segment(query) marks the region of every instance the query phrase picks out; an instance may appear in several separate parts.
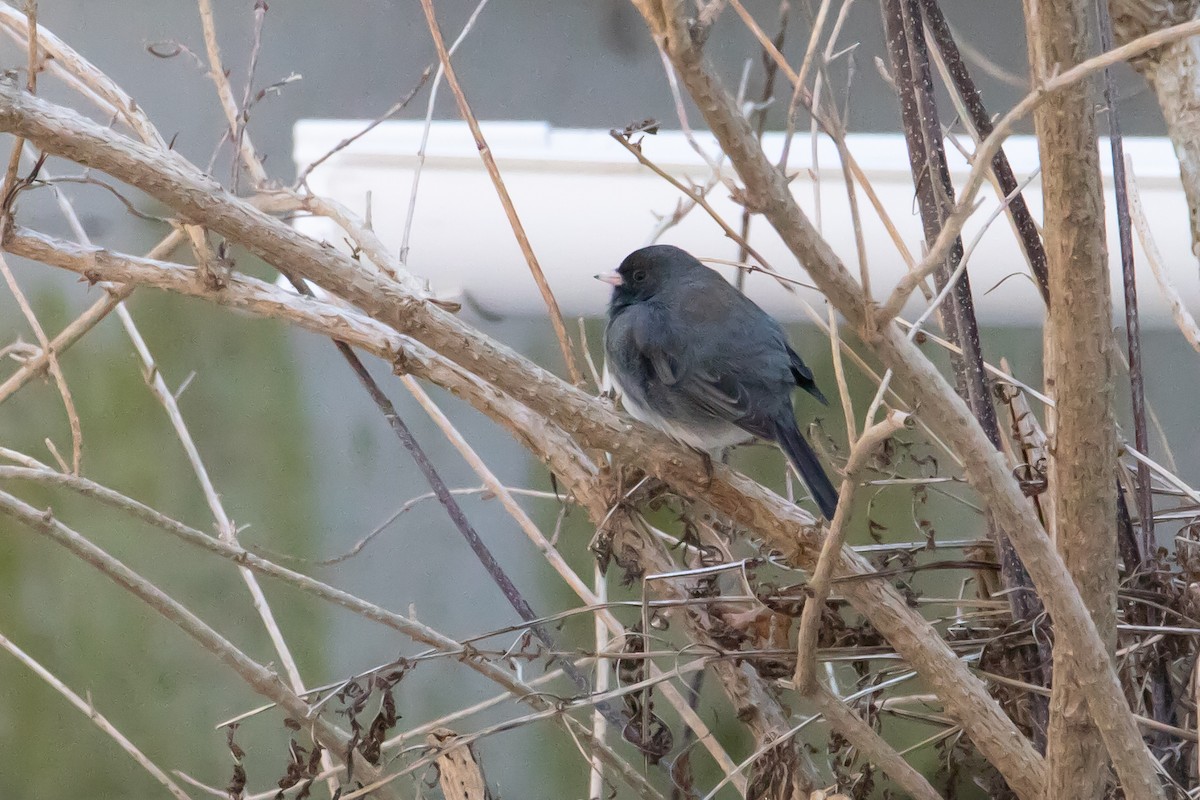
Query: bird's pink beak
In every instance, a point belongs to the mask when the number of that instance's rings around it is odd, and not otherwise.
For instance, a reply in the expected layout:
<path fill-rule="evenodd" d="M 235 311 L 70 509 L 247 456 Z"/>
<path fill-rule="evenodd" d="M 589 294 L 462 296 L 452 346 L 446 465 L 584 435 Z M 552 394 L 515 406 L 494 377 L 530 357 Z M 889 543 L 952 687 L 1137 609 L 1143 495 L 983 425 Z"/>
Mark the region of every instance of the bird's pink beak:
<path fill-rule="evenodd" d="M 619 286 L 623 285 L 623 280 L 621 275 L 617 271 L 598 274 L 594 276 L 596 279 L 612 285 L 613 286 Z"/>

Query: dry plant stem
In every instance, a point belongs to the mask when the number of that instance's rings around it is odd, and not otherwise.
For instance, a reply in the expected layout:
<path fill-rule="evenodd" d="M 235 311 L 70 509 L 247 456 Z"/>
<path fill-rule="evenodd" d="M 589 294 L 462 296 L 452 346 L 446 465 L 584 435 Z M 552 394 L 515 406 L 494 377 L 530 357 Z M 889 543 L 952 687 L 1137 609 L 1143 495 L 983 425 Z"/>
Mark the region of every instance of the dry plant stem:
<path fill-rule="evenodd" d="M 857 421 L 849 388 L 845 378 L 845 372 L 841 348 L 842 344 L 836 310 L 832 306 L 828 306 L 828 327 L 831 343 L 831 358 L 839 394 L 839 401 L 843 411 L 849 445 L 853 447 L 858 439 Z M 864 424 L 871 425 L 870 419 L 866 419 Z"/>
<path fill-rule="evenodd" d="M 752 257 L 769 273 L 774 274 L 775 270 L 748 242 L 744 237 L 733 229 L 707 201 L 706 192 L 701 188 L 687 185 L 664 170 L 644 155 L 640 146 L 632 143 L 620 131 L 612 130 L 609 135 L 635 157 L 643 165 L 665 180 L 685 195 L 695 204 L 701 207 L 722 230 L 726 237 L 735 242 L 744 253 Z M 780 284 L 789 291 L 795 291 L 789 284 Z M 745 273 L 739 270 L 739 281 Z"/>
<path fill-rule="evenodd" d="M 1082 62 L 1038 83 L 1034 90 L 1002 117 L 974 153 L 972 169 L 962 189 L 956 206 L 934 244 L 918 266 L 902 279 L 878 313 L 878 323 L 881 327 L 899 313 L 914 290 L 936 270 L 937 266 L 945 257 L 974 208 L 974 198 L 986 177 L 990 163 L 1006 138 L 1011 134 L 1017 122 L 1058 92 L 1078 84 L 1106 67 L 1131 60 L 1151 50 L 1182 41 L 1200 33 L 1200 19 L 1147 33 L 1119 47 Z"/>
<path fill-rule="evenodd" d="M 197 0 L 199 15 L 201 20 L 206 52 L 209 63 L 209 76 L 216 87 L 219 101 L 229 127 L 229 132 L 236 151 L 235 158 L 240 158 L 251 179 L 253 186 L 264 186 L 267 182 L 267 175 L 255 152 L 251 139 L 245 131 L 227 74 L 222 64 L 213 16 L 211 0 Z"/>
<path fill-rule="evenodd" d="M 99 299 L 55 337 L 49 344 L 55 356 L 60 356 L 104 318 L 121 302 L 131 295 L 135 287 L 118 286 L 107 288 L 105 296 Z M 30 381 L 44 374 L 50 364 L 50 355 L 40 352 L 27 361 L 0 385 L 0 403 L 2 403 L 26 385 Z"/>
<path fill-rule="evenodd" d="M 63 486 L 130 514 L 157 529 L 168 532 L 187 544 L 212 553 L 259 573 L 276 579 L 398 632 L 413 640 L 441 651 L 458 655 L 461 663 L 502 687 L 512 695 L 539 711 L 551 710 L 554 706 L 543 693 L 517 679 L 510 670 L 493 664 L 485 659 L 471 657 L 460 643 L 423 624 L 375 605 L 302 574 L 277 565 L 242 548 L 238 544 L 221 541 L 180 523 L 134 500 L 86 479 L 55 472 L 39 465 L 34 467 L 0 467 L 0 478 L 29 479 L 52 485 Z M 622 767 L 623 760 L 609 748 L 597 745 L 593 748 L 609 766 L 629 779 L 629 772 Z M 653 797 L 657 794 L 636 773 L 630 784 L 641 797 Z M 275 693 L 259 692 L 297 718 L 305 719 L 309 711 L 299 714 Z M 11 511 L 10 496 L 0 492 L 0 512 Z M 287 690 L 274 674 L 270 673 L 275 684 Z M 37 519 L 41 520 L 45 514 L 34 510 Z M 345 747 L 333 752 L 344 753 Z M 287 696 L 296 697 L 288 690 Z"/>
<path fill-rule="evenodd" d="M 828 103 L 830 107 L 828 119 L 833 127 L 828 133 L 837 150 L 852 224 L 859 270 L 859 278 L 865 301 L 869 304 L 873 302 L 865 238 L 863 231 L 853 167 L 854 161 L 847 144 L 845 126 L 830 91 Z M 833 59 L 833 53 L 846 16 L 854 0 L 844 0 L 822 56 L 823 60 L 818 67 L 819 81 L 816 90 L 829 83 L 826 67 Z M 801 97 L 801 90 L 805 90 L 805 75 L 809 57 L 806 52 L 805 62 L 801 67 L 794 92 L 792 106 L 789 110 L 789 129 L 796 105 Z M 827 12 L 828 0 L 823 0 L 814 28 L 813 36 L 817 37 L 817 29 L 822 23 L 821 15 Z M 819 109 L 818 90 L 812 97 L 812 105 Z M 814 136 L 813 143 L 813 160 L 816 165 L 816 140 Z M 819 192 L 820 181 L 813 181 L 814 194 Z M 839 368 L 838 360 L 835 356 L 835 370 Z M 817 125 L 817 118 L 813 116 L 813 125 Z M 851 445 L 855 439 L 850 436 Z M 849 432 L 854 433 L 852 425 Z M 834 312 L 830 309 L 831 318 Z"/>
<path fill-rule="evenodd" d="M 192 467 L 216 523 L 219 537 L 226 542 L 236 542 L 236 527 L 226 511 L 204 464 L 197 447 L 183 418 L 174 395 L 163 378 L 131 315 L 124 304 L 118 304 L 116 311 L 142 362 L 147 385 L 163 407 Z M 262 622 L 294 691 L 301 695 L 305 689 L 304 682 L 294 658 L 264 594 L 252 572 L 241 566 L 239 573 L 250 594 L 253 606 Z"/>
<path fill-rule="evenodd" d="M 595 613 L 598 638 L 602 627 L 614 638 L 624 637 L 626 631 L 610 610 L 599 608 L 606 600 L 601 592 L 591 590 L 570 567 L 515 500 L 509 490 L 492 472 L 415 379 L 406 374 L 401 381 L 486 485 L 501 501 L 504 507 L 581 601 L 598 609 Z M 703 721 L 692 709 L 687 699 L 671 683 L 663 683 L 658 689 L 671 704 L 689 729 L 693 731 L 726 775 L 732 775 L 733 783 L 744 796 L 746 788 L 744 776 L 735 773 L 735 763 Z M 566 461 L 560 459 L 555 470 L 585 505 L 593 519 L 602 520 L 609 516 L 609 511 L 598 489 L 598 477 L 594 466 L 584 454 L 578 453 Z M 528 430 L 531 447 L 553 461 L 552 452 L 565 453 L 574 449 L 564 433 L 539 424 L 539 436 Z M 651 676 L 658 676 L 660 672 L 657 666 L 651 665 Z M 602 673 L 609 667 L 602 661 L 598 666 Z M 602 692 L 606 689 L 597 681 L 596 692 Z M 603 713 L 597 709 L 596 720 L 603 719 Z M 598 741 L 603 742 L 604 736 L 595 734 Z M 597 586 L 603 586 L 602 580 L 597 577 Z"/>
<path fill-rule="evenodd" d="M 97 711 L 92 702 L 81 697 L 66 685 L 56 676 L 6 637 L 0 634 L 0 646 L 11 654 L 70 702 L 76 708 L 86 716 L 102 731 L 111 738 L 137 763 L 166 788 L 169 793 L 178 800 L 190 800 L 189 796 L 160 768 L 155 764 L 132 742 L 119 731 L 104 715 Z"/>
<path fill-rule="evenodd" d="M 142 363 L 144 377 L 149 388 L 164 409 L 198 481 L 217 526 L 218 534 L 225 541 L 236 541 L 236 527 L 226 511 L 180 411 L 175 395 L 166 384 L 159 368 L 127 307 L 121 302 L 116 305 L 116 313 Z M 293 690 L 302 696 L 306 687 L 295 660 L 263 592 L 252 572 L 242 566 L 239 573 L 250 594 L 253 606 L 260 618 L 285 671 Z M 208 263 L 212 260 L 207 250 L 204 231 L 196 226 L 185 226 L 186 234 L 193 238 L 193 245 L 206 282 L 211 281 Z M 90 241 L 70 201 L 61 192 L 58 196 L 60 208 L 82 245 L 90 245 Z M 328 756 L 322 760 L 327 766 L 333 763 Z M 337 787 L 330 783 L 331 794 Z"/>
<path fill-rule="evenodd" d="M 815 105 L 806 87 L 799 81 L 799 76 L 738 0 L 727 0 L 754 35 L 765 52 L 769 54 L 794 89 L 793 106 L 797 103 L 803 103 L 817 127 L 837 144 L 841 139 L 839 134 L 840 124 L 827 119 Z M 914 261 L 903 238 L 895 226 L 865 173 L 844 145 L 838 147 L 841 158 L 863 190 L 905 264 L 911 270 L 914 265 Z M 635 0 L 635 6 L 643 6 L 642 0 Z M 780 169 L 787 167 L 785 159 Z"/>
<path fill-rule="evenodd" d="M 718 466 L 710 485 L 703 459 L 661 435 L 627 420 L 508 349 L 485 338 L 450 315 L 408 296 L 394 285 L 363 271 L 351 258 L 323 247 L 229 194 L 178 155 L 140 146 L 75 114 L 24 94 L 0 81 L 0 130 L 22 129 L 42 147 L 136 183 L 190 219 L 237 241 L 265 260 L 313 280 L 399 331 L 414 335 L 577 436 L 588 447 L 603 448 L 632 463 L 640 463 L 685 495 L 699 496 L 746 527 L 753 528 L 801 565 L 815 563 L 816 544 L 810 516 L 749 480 Z M 1040 779 L 1040 762 L 977 679 L 973 678 L 928 624 L 884 581 L 861 581 L 847 587 L 847 596 L 898 648 L 941 695 L 980 747 L 1031 787 Z M 819 238 L 789 234 L 785 217 L 799 212 L 759 149 L 735 144 L 737 115 L 725 94 L 709 88 L 716 107 L 706 112 L 744 172 L 752 156 L 764 173 L 752 175 L 757 193 L 777 179 L 765 207 L 795 255 L 821 275 L 822 288 L 860 333 L 866 316 L 854 282 Z M 216 293 L 196 284 L 191 271 L 26 235 L 4 240 L 13 251 L 97 277 L 138 274 L 139 280 L 229 305 L 261 301 L 256 292 L 239 296 L 227 289 Z M 944 380 L 900 333 L 888 331 L 875 347 L 897 366 L 897 376 L 915 386 L 937 424 L 969 446 L 973 441 L 973 422 L 960 418 L 953 404 L 942 410 Z M 1012 490 L 1004 465 L 976 452 L 972 457 L 990 466 L 992 479 L 982 485 L 985 495 Z M 272 311 L 320 329 L 322 322 L 303 313 L 303 304 L 278 303 Z M 871 574 L 866 561 L 847 552 L 840 568 L 848 574 Z M 688 82 L 703 89 L 709 79 L 697 62 L 683 65 Z M 488 412 L 489 396 L 481 391 L 470 401 Z M 335 316 L 331 319 L 364 334 L 356 320 Z M 413 358 L 416 345 L 394 351 Z M 491 408 L 490 415 L 504 423 L 504 415 Z M 1007 514 L 1025 513 L 1009 506 Z M 1054 580 L 1062 576 L 1049 565 Z"/>
<path fill-rule="evenodd" d="M 942 800 L 942 796 L 930 784 L 926 778 L 911 765 L 845 702 L 819 682 L 808 695 L 808 699 L 824 717 L 827 723 L 845 737 L 859 752 L 860 757 L 867 763 L 882 770 L 907 796 L 916 800 Z"/>
<path fill-rule="evenodd" d="M 74 474 L 80 474 L 82 454 L 82 434 L 81 425 L 71 392 L 54 349 L 41 324 L 16 280 L 5 258 L 0 255 L 0 272 L 16 302 L 38 341 L 41 353 L 47 360 L 47 367 L 54 380 L 62 399 L 67 418 L 72 441 L 72 456 L 71 469 Z M 9 219 L 9 211 L 0 212 L 0 225 L 6 225 Z"/>
<path fill-rule="evenodd" d="M 334 341 L 336 346 L 422 473 L 450 518 L 505 598 L 547 650 L 558 651 L 554 638 L 543 625 L 535 621 L 538 617 L 466 517 L 464 512 L 398 412 L 349 345 L 340 341 Z M 567 659 L 556 659 L 575 685 L 585 696 L 591 694 L 590 681 Z M 614 710 L 610 709 L 615 724 L 624 726 L 624 719 Z M 603 712 L 607 706 L 598 704 L 597 708 Z"/>
<path fill-rule="evenodd" d="M 954 204 L 954 190 L 948 168 L 920 11 L 915 0 L 882 0 L 881 4 L 894 77 L 898 87 L 912 177 L 920 208 L 926 245 L 933 246 Z M 992 396 L 986 380 L 979 332 L 969 278 L 962 267 L 965 262 L 962 242 L 957 238 L 933 276 L 940 293 L 949 292 L 948 301 L 937 308 L 947 338 L 959 346 L 962 355 L 951 355 L 956 386 L 994 447 L 1001 449 L 1000 432 Z M 1044 612 L 1028 574 L 1003 530 L 989 514 L 986 519 L 989 538 L 995 542 L 1001 565 L 1001 575 L 1015 622 L 1030 623 Z M 1016 671 L 1048 680 L 1049 647 L 1044 644 L 1037 649 L 1022 647 L 1015 653 Z M 1031 700 L 1031 724 L 1037 749 L 1043 749 L 1048 707 L 1039 696 Z"/>
<path fill-rule="evenodd" d="M 1188 203 L 1194 255 L 1200 256 L 1200 126 L 1197 121 L 1200 114 L 1200 58 L 1195 41 L 1175 40 L 1131 60 L 1131 64 L 1146 78 L 1154 90 L 1179 162 L 1183 187 Z M 1184 21 L 1200 19 L 1200 6 L 1189 0 L 1107 0 L 1112 17 L 1112 29 L 1118 42 L 1125 44 L 1152 31 L 1157 32 Z"/>
<path fill-rule="evenodd" d="M 880 446 L 893 435 L 910 424 L 910 414 L 892 410 L 884 420 L 867 428 L 852 449 L 844 471 L 837 510 L 826 534 L 816 566 L 809 579 L 797 637 L 797 664 L 793 680 L 799 692 L 806 695 L 817 689 L 816 660 L 817 640 L 822 614 L 831 589 L 830 583 L 838 553 L 842 550 L 860 474 Z"/>
<path fill-rule="evenodd" d="M 969 115 L 969 122 L 981 140 L 993 132 L 992 119 L 986 108 L 963 60 L 957 43 L 940 7 L 939 0 L 921 0 L 921 9 L 927 30 L 945 64 L 955 92 L 959 95 Z M 1018 183 L 1003 149 L 998 147 L 990 165 L 1003 196 L 1012 198 L 1007 205 L 1008 213 L 1018 234 L 1038 287 L 1044 299 L 1049 297 L 1045 253 L 1039 230 L 1022 195 L 1016 192 Z"/>
<path fill-rule="evenodd" d="M 778 66 L 765 49 L 761 55 L 764 72 L 763 87 L 757 105 L 752 112 L 751 123 L 760 142 L 765 131 L 768 110 L 773 99 Z M 740 237 L 742 243 L 739 247 L 738 262 L 745 262 L 750 254 L 749 240 L 752 215 L 750 208 L 743 207 L 741 216 Z M 773 44 L 774 49 L 783 50 L 790 13 L 790 0 L 779 0 L 779 28 Z M 739 290 L 743 289 L 746 276 L 745 272 L 739 271 L 735 277 L 735 284 Z M 819 38 L 819 28 L 814 28 L 810 41 L 810 49 Z M 829 0 L 823 0 L 822 11 L 827 8 Z"/>
<path fill-rule="evenodd" d="M 251 659 L 186 608 L 138 574 L 60 522 L 48 511 L 40 511 L 0 490 L 0 511 L 54 542 L 102 573 L 175 625 L 224 664 L 232 669 L 255 691 L 279 705 L 288 715 L 310 728 L 313 738 L 342 760 L 348 756 L 350 737 L 319 715 L 312 715 L 309 705 L 294 693 L 276 674 Z M 368 780 L 376 780 L 380 774 L 377 768 L 361 759 L 356 759 L 355 771 Z M 385 786 L 380 797 L 400 799 L 399 793 Z"/>
<path fill-rule="evenodd" d="M 1196 352 L 1200 353 L 1200 326 L 1187 308 L 1185 302 L 1172 283 L 1166 271 L 1163 258 L 1155 240 L 1141 202 L 1132 162 L 1127 158 L 1127 172 L 1131 213 L 1145 254 L 1160 290 L 1170 307 L 1174 321 L 1186 340 Z"/>
<path fill-rule="evenodd" d="M 812 66 L 828 14 L 829 8 L 831 4 L 830 0 L 822 0 L 814 18 L 810 35 L 800 67 L 797 73 L 796 85 L 803 87 L 807 84 L 808 73 Z M 844 1 L 843 6 L 847 5 L 854 0 Z M 825 56 L 828 60 L 828 49 Z M 831 37 L 830 44 L 834 41 Z"/>
<path fill-rule="evenodd" d="M 1045 211 L 1043 222 L 1050 291 L 1047 342 L 1056 431 L 1052 462 L 1056 488 L 1057 546 L 1096 627 L 1106 652 L 1087 656 L 1060 638 L 1065 623 L 1052 613 L 1055 626 L 1054 675 L 1048 743 L 1046 797 L 1103 798 L 1107 787 L 1106 747 L 1089 712 L 1090 689 L 1077 679 L 1079 659 L 1101 657 L 1108 663 L 1115 648 L 1117 569 L 1116 493 L 1117 443 L 1113 410 L 1114 361 L 1110 333 L 1111 308 L 1104 229 L 1103 199 L 1092 97 L 1087 83 L 1076 83 L 1054 94 L 1033 113 L 1041 161 Z M 1025 9 L 1031 73 L 1048 74 L 1080 64 L 1089 50 L 1088 12 L 1092 3 L 1082 0 L 1048 3 L 1026 0 Z M 1127 797 L 1162 797 L 1162 789 L 1144 744 L 1106 742 Z"/>
<path fill-rule="evenodd" d="M 601 797 L 604 790 L 604 780 L 603 763 L 597 758 L 593 756 L 588 785 L 588 798 Z M 610 690 L 612 669 L 608 661 L 601 659 L 595 665 L 594 687 L 596 691 L 602 693 Z M 606 651 L 609 645 L 609 635 L 605 622 L 600 615 L 596 615 L 593 620 L 594 645 L 596 652 Z M 608 597 L 606 580 L 600 565 L 597 561 L 593 566 L 593 576 L 594 594 L 601 603 L 607 602 Z M 593 712 L 592 719 L 593 738 L 602 744 L 607 741 L 608 727 L 603 714 L 597 710 Z"/>
<path fill-rule="evenodd" d="M 426 150 L 431 129 L 438 91 L 444 76 L 444 68 L 439 60 L 427 102 L 424 126 L 421 141 L 416 154 L 416 165 L 414 170 L 399 252 L 399 261 L 405 265 L 408 261 L 412 229 L 421 178 L 426 159 Z M 452 57 L 471 30 L 489 0 L 479 0 L 478 4 L 449 48 L 447 53 Z"/>
<path fill-rule="evenodd" d="M 454 95 L 461 115 L 471 131 L 483 161 L 505 211 L 512 229 L 548 310 L 570 380 L 577 386 L 583 385 L 583 379 L 576 363 L 570 339 L 560 310 L 518 216 L 494 158 L 463 92 L 452 64 L 431 0 L 420 0 L 423 11 L 450 89 Z"/>
<path fill-rule="evenodd" d="M 676 4 L 634 0 L 659 44 L 666 48 L 689 91 L 747 187 L 748 194 L 821 289 L 873 349 L 936 432 L 962 455 L 968 479 L 1012 540 L 1055 622 L 1060 640 L 1077 655 L 1077 679 L 1090 691 L 1089 702 L 1110 747 L 1138 762 L 1143 772 L 1153 769 L 1102 640 L 1067 571 L 1043 532 L 1031 506 L 1013 481 L 1006 462 L 935 367 L 894 325 L 878 329 L 867 321 L 858 285 L 793 200 L 785 179 L 766 158 L 727 93 L 710 71 L 692 42 Z M 1046 766 L 974 678 L 957 663 L 952 667 L 941 659 L 938 674 L 930 674 L 929 652 L 916 659 L 913 646 L 882 615 L 859 605 L 866 599 L 852 589 L 846 594 L 922 674 L 981 752 L 1021 797 L 1040 797 Z M 1077 81 L 1089 72 L 1077 68 L 1067 72 Z M 1184 28 L 1174 28 L 1165 37 L 1183 35 Z M 998 125 L 995 140 L 1008 128 Z M 1128 57 L 1128 50 L 1107 58 Z M 1153 46 L 1145 38 L 1137 46 Z M 719 497 L 719 480 L 712 495 Z"/>
<path fill-rule="evenodd" d="M 881 0 L 895 78 L 899 89 L 911 170 L 920 209 L 927 245 L 935 240 L 953 203 L 953 191 L 946 160 L 919 14 L 912 0 Z M 949 302 L 939 306 L 939 314 L 948 339 L 959 346 L 960 353 L 952 356 L 959 392 L 972 408 L 981 426 L 999 448 L 998 427 L 983 373 L 981 349 L 968 276 L 964 272 L 955 280 L 963 256 L 962 241 L 955 239 L 946 260 L 934 274 L 940 293 L 951 285 Z"/>
<path fill-rule="evenodd" d="M 245 135 L 251 99 L 250 95 L 252 88 L 262 41 L 262 32 L 267 9 L 266 0 L 255 0 L 253 8 L 254 20 L 251 48 L 247 70 L 245 87 L 236 126 L 232 133 L 232 140 L 236 152 Z M 231 187 L 235 192 L 239 191 L 241 172 L 239 159 L 235 157 L 232 161 L 232 170 Z M 331 793 L 335 787 L 330 784 Z"/>
<path fill-rule="evenodd" d="M 1128 366 L 1131 388 L 1131 408 L 1134 425 L 1135 445 L 1140 452 L 1149 454 L 1149 441 L 1141 350 L 1140 327 L 1126 169 L 1126 161 L 1118 111 L 1116 105 L 1117 89 L 1112 67 L 1104 69 L 1104 97 L 1109 124 L 1115 203 L 1118 221 L 1127 340 Z M 1155 551 L 1154 517 L 1149 467 L 1140 461 L 1137 466 L 1137 500 L 1143 558 L 1149 557 Z M 1101 49 L 1107 50 L 1112 48 L 1112 31 L 1106 1 L 1096 4 Z"/>

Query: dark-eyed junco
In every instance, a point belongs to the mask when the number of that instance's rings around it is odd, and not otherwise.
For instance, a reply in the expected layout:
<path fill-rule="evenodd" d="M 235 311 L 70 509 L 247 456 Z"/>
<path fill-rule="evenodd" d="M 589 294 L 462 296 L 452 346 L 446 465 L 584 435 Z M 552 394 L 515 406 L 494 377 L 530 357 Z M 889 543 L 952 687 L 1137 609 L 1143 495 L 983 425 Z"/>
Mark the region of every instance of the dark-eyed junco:
<path fill-rule="evenodd" d="M 796 425 L 790 393 L 797 385 L 827 404 L 804 361 L 791 349 L 780 325 L 727 281 L 686 252 L 674 246 L 658 245 L 639 249 L 625 258 L 616 272 L 595 277 L 614 285 L 604 340 L 609 372 L 630 415 L 705 453 L 758 438 L 778 443 L 809 489 L 825 517 L 833 518 L 839 495 Z"/>

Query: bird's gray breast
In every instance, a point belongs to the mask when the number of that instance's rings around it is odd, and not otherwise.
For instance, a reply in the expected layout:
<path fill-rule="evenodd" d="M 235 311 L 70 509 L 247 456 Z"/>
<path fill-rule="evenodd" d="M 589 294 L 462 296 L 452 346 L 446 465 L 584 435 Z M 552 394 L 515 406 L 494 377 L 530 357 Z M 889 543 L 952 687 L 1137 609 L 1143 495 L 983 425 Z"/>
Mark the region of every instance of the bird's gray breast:
<path fill-rule="evenodd" d="M 606 329 L 605 346 L 610 378 L 622 396 L 624 405 L 630 415 L 697 449 L 713 450 L 748 441 L 754 437 L 726 417 L 713 413 L 711 404 L 700 402 L 692 384 L 695 380 L 697 339 L 681 336 L 669 324 L 664 311 L 648 301 L 621 310 L 611 318 Z"/>

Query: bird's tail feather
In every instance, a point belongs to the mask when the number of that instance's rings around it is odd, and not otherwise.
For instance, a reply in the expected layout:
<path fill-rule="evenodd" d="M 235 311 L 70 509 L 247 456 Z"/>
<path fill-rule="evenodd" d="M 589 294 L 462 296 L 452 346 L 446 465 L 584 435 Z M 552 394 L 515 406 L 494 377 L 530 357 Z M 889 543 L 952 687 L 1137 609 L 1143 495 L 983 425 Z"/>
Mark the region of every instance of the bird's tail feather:
<path fill-rule="evenodd" d="M 775 438 L 813 496 L 826 519 L 832 520 L 838 503 L 838 493 L 819 461 L 817 455 L 800 432 L 794 421 L 790 419 L 776 423 L 776 434 Z"/>

